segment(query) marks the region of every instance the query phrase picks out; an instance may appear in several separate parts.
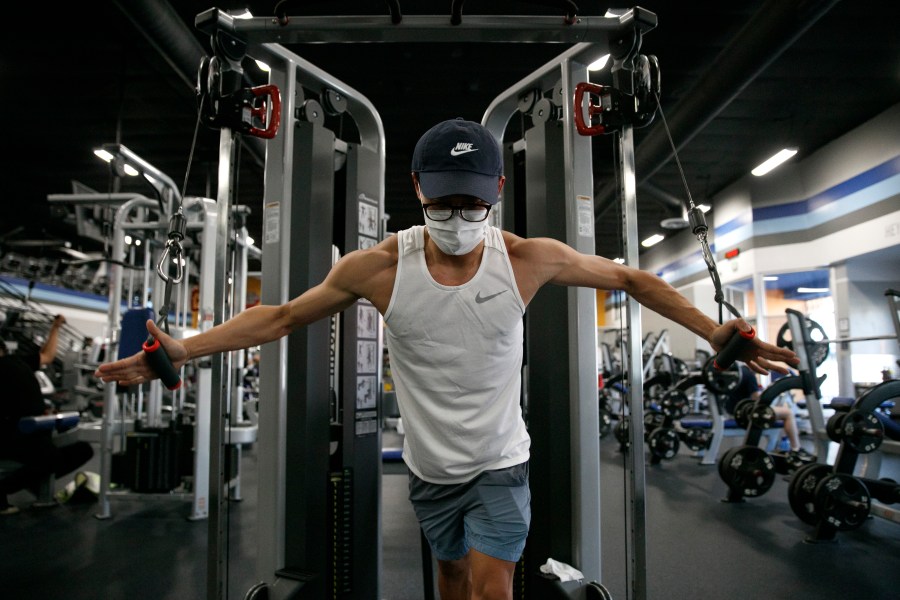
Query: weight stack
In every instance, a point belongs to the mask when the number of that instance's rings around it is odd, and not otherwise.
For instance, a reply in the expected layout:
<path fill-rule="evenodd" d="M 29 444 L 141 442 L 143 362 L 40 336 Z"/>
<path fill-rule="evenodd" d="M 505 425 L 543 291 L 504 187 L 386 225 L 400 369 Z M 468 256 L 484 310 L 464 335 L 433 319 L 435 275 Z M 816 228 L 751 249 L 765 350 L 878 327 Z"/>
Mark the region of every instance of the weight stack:
<path fill-rule="evenodd" d="M 126 462 L 130 476 L 125 477 L 132 482 L 131 489 L 136 492 L 147 493 L 156 491 L 157 451 L 159 437 L 157 433 L 148 431 L 129 432 L 126 437 Z"/>
<path fill-rule="evenodd" d="M 330 554 L 332 569 L 332 597 L 336 598 L 352 592 L 352 471 L 348 467 L 339 472 L 333 472 L 330 476 L 329 489 L 332 501 L 331 521 L 332 539 Z"/>
<path fill-rule="evenodd" d="M 126 457 L 125 461 L 129 475 L 125 478 L 131 481 L 131 490 L 141 493 L 159 493 L 172 491 L 180 482 L 179 458 L 183 435 L 180 431 L 168 429 L 146 429 L 138 432 L 130 432 L 126 438 Z"/>

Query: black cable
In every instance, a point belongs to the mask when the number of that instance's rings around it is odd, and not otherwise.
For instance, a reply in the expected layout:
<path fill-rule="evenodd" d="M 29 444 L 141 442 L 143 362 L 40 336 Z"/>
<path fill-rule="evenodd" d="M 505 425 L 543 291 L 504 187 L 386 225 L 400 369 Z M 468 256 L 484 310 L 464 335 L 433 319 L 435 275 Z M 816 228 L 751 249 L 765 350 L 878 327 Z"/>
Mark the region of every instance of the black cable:
<path fill-rule="evenodd" d="M 701 254 L 705 262 L 714 286 L 715 294 L 714 298 L 719 308 L 719 325 L 724 322 L 723 306 L 727 308 L 736 318 L 743 318 L 736 308 L 725 299 L 715 261 L 709 246 L 707 237 L 708 233 L 708 228 L 703 211 L 695 206 L 678 153 L 673 140 L 658 94 L 655 93 L 656 102 L 665 132 L 673 152 L 673 157 L 686 192 L 688 217 L 694 234 L 698 239 L 701 245 Z"/>

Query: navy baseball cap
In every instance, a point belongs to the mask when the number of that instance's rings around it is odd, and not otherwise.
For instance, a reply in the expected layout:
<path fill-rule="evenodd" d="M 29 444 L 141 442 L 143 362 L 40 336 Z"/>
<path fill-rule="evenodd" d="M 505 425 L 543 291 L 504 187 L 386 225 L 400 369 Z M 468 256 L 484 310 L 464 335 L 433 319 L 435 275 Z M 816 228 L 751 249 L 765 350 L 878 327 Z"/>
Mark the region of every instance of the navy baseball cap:
<path fill-rule="evenodd" d="M 441 122 L 427 131 L 417 142 L 412 159 L 412 171 L 418 173 L 421 191 L 429 199 L 458 194 L 474 196 L 492 205 L 499 201 L 498 180 L 503 173 L 502 151 L 493 135 L 479 123 L 458 118 Z"/>

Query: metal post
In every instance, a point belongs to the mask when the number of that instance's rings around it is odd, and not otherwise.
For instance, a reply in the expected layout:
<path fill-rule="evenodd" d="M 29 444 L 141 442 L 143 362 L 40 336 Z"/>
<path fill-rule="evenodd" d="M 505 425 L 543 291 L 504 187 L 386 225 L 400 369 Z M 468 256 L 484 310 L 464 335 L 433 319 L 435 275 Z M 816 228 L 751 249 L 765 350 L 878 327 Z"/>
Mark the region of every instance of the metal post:
<path fill-rule="evenodd" d="M 626 328 L 628 332 L 628 355 L 626 371 L 628 375 L 629 434 L 630 438 L 627 465 L 630 485 L 630 541 L 627 556 L 631 569 L 632 588 L 635 600 L 644 600 L 647 596 L 646 550 L 645 477 L 643 406 L 643 373 L 641 336 L 641 305 L 629 295 L 626 305 Z M 637 210 L 633 128 L 626 125 L 618 136 L 618 157 L 621 180 L 620 194 L 623 207 L 623 236 L 626 248 L 626 264 L 634 268 L 639 268 L 638 249 Z"/>
<path fill-rule="evenodd" d="M 209 487 L 210 497 L 208 537 L 207 586 L 207 598 L 221 600 L 225 598 L 227 563 L 227 543 L 226 527 L 227 495 L 223 493 L 225 480 L 224 469 L 223 434 L 227 419 L 227 408 L 224 402 L 227 392 L 226 388 L 225 358 L 222 352 L 211 357 L 212 367 L 211 401 L 209 427 Z M 225 292 L 227 285 L 226 261 L 228 241 L 228 223 L 232 194 L 231 175 L 234 171 L 235 145 L 234 133 L 229 128 L 223 128 L 220 134 L 217 200 L 218 210 L 216 222 L 216 252 L 214 286 L 215 296 L 213 311 L 213 325 L 224 322 L 225 312 Z"/>

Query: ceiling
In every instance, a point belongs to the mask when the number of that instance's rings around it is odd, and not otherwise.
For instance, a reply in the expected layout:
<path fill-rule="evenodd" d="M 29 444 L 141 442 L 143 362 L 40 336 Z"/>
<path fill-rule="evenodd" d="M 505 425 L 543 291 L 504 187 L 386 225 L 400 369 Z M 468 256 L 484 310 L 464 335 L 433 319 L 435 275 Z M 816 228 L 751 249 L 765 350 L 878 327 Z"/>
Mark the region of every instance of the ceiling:
<path fill-rule="evenodd" d="M 276 1 L 234 1 L 100 0 L 30 13 L 19 5 L 0 41 L 0 72 L 7 158 L 2 161 L 4 210 L 0 225 L 0 251 L 47 254 L 54 247 L 39 240 L 68 240 L 77 251 L 102 251 L 102 242 L 76 236 L 71 212 L 47 202 L 47 194 L 71 193 L 74 181 L 98 191 L 137 191 L 151 196 L 150 187 L 115 178 L 91 151 L 104 143 L 120 142 L 182 186 L 190 162 L 186 194 L 214 197 L 218 132 L 200 126 L 192 152 L 197 116 L 194 58 L 209 49 L 208 39 L 193 27 L 194 16 L 211 7 L 227 10 L 247 7 L 257 16 L 275 15 Z M 717 192 L 740 178 L 775 150 L 788 144 L 799 148 L 797 161 L 900 101 L 900 3 L 871 0 L 670 1 L 648 0 L 637 4 L 657 14 L 658 26 L 644 36 L 641 53 L 658 57 L 662 81 L 661 102 L 693 200 L 708 203 Z M 409 181 L 409 157 L 418 136 L 437 121 L 458 116 L 479 121 L 493 98 L 566 49 L 560 44 L 422 44 L 304 44 L 289 49 L 370 98 L 383 120 L 387 144 L 386 207 L 391 232 L 422 222 Z M 679 215 L 685 189 L 659 115 L 651 125 L 635 132 L 639 238 L 661 231 L 660 220 Z M 597 253 L 611 258 L 622 254 L 610 135 L 593 140 Z M 249 234 L 260 240 L 263 169 L 248 148 L 242 155 L 236 202 L 250 207 Z M 280 2 L 290 16 L 388 14 L 388 1 Z M 462 14 L 562 15 L 561 2 L 470 1 Z M 449 14 L 451 1 L 399 1 L 403 14 Z M 608 8 L 629 4 L 576 1 L 581 15 L 600 15 Z M 609 84 L 608 74 L 593 80 Z"/>

